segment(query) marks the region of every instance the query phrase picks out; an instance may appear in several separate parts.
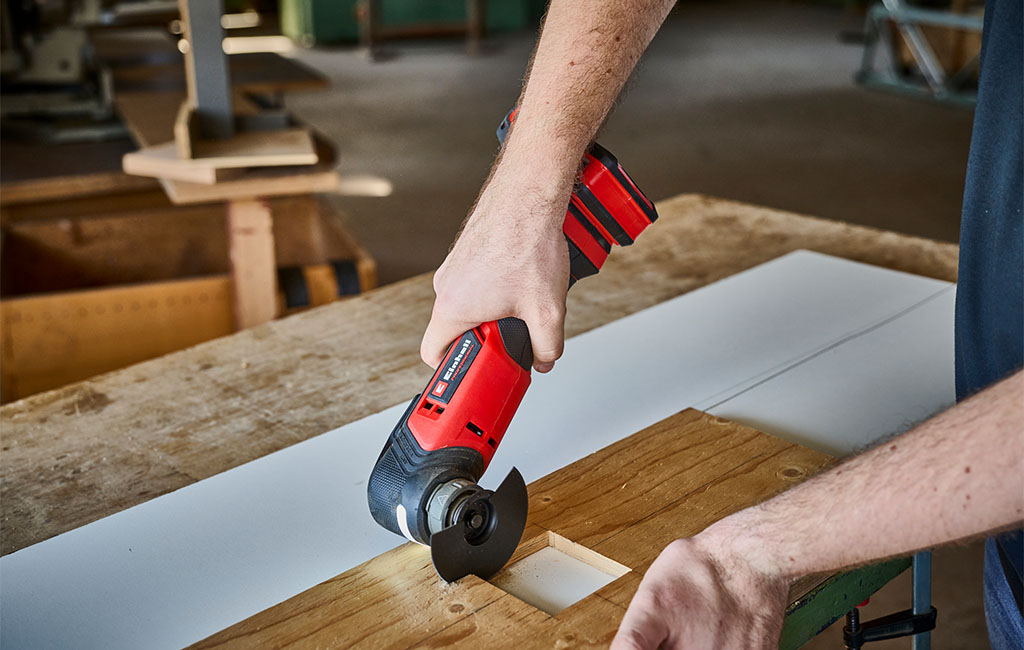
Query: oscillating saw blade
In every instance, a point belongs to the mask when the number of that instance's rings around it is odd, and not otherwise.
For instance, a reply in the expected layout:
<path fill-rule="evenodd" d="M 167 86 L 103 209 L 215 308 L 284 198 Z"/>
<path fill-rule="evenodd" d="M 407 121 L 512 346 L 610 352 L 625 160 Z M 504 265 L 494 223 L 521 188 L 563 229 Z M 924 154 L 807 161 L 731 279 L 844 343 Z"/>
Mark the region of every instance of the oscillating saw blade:
<path fill-rule="evenodd" d="M 452 582 L 470 574 L 486 579 L 497 573 L 510 558 L 521 540 L 527 518 L 528 496 L 525 481 L 517 469 L 513 468 L 495 491 L 477 501 L 473 512 L 461 516 L 450 526 L 432 535 L 430 542 L 432 562 L 439 576 L 447 582 Z M 488 516 L 483 532 L 479 532 L 479 526 L 469 526 L 468 516 Z"/>

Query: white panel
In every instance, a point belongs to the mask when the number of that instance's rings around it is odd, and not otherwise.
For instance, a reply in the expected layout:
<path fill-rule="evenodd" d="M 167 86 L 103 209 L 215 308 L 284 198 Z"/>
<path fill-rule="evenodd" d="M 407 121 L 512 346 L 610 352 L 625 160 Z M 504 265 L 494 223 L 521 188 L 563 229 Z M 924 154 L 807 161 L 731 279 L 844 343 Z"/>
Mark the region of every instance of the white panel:
<path fill-rule="evenodd" d="M 405 407 L 400 405 L 0 559 L 0 644 L 5 648 L 175 648 L 188 645 L 398 545 L 403 540 L 377 527 L 368 514 L 365 499 L 366 479 L 383 444 Z M 800 251 L 568 340 L 564 356 L 550 375 L 537 377 L 482 483 L 493 488 L 514 464 L 529 482 L 691 405 L 721 404 L 745 390 L 750 401 L 795 368 L 805 372 L 818 368 L 828 376 L 813 376 L 816 385 L 845 382 L 843 392 L 855 397 L 857 387 L 880 381 L 892 371 L 887 365 L 865 366 L 855 375 L 838 365 L 820 366 L 812 361 L 853 343 L 885 355 L 894 346 L 908 350 L 900 381 L 915 382 L 923 371 L 935 376 L 921 390 L 912 416 L 885 407 L 877 409 L 879 427 L 901 428 L 906 418 L 926 414 L 947 404 L 954 377 L 940 377 L 934 359 L 950 357 L 951 310 L 941 318 L 915 320 L 907 332 L 876 327 L 948 292 L 950 284 Z M 837 446 L 838 429 L 800 417 L 806 400 L 792 399 L 768 419 L 762 407 L 747 406 L 750 416 L 766 420 L 775 431 L 792 430 Z M 915 339 L 921 346 L 873 345 L 879 331 Z M 785 394 L 813 395 L 805 385 L 794 385 Z M 873 409 L 867 392 L 856 409 Z M 848 444 L 859 444 L 863 433 L 857 429 Z M 737 400 L 734 412 L 744 415 Z"/>
<path fill-rule="evenodd" d="M 547 546 L 510 566 L 500 575 L 491 580 L 492 583 L 523 601 L 553 616 L 616 579 L 618 576 L 604 572 L 551 546 Z"/>
<path fill-rule="evenodd" d="M 845 456 L 893 433 L 900 433 L 955 403 L 953 337 L 954 286 L 877 327 L 850 337 L 776 376 L 715 405 L 703 404 L 697 406 L 715 414 L 832 455 Z"/>

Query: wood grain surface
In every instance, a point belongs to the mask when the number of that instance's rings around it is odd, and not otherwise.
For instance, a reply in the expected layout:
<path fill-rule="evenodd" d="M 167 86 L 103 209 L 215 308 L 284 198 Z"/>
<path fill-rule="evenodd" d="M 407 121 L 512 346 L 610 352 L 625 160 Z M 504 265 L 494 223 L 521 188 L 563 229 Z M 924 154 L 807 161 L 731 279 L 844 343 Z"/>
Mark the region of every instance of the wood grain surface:
<path fill-rule="evenodd" d="M 811 475 L 832 462 L 828 456 L 689 408 L 530 484 L 530 512 L 521 548 L 526 554 L 546 545 L 549 530 L 628 567 L 631 571 L 552 617 L 474 575 L 447 585 L 434 572 L 427 549 L 409 542 L 194 645 L 193 649 L 265 647 L 328 648 L 370 647 L 381 649 L 459 647 L 501 647 L 534 648 L 608 646 L 643 574 L 667 543 L 682 536 L 691 536 L 724 516 L 762 500 Z"/>
<path fill-rule="evenodd" d="M 414 395 L 428 379 L 431 371 L 419 360 L 418 347 L 434 298 L 428 273 L 365 294 L 86 381 L 0 407 L 0 550 L 4 555 L 387 408 Z M 614 251 L 598 278 L 582 282 L 569 293 L 566 335 L 572 336 L 685 293 L 794 250 L 802 248 L 945 280 L 956 280 L 957 246 L 696 195 L 683 195 L 658 203 L 661 219 L 630 248 Z"/>

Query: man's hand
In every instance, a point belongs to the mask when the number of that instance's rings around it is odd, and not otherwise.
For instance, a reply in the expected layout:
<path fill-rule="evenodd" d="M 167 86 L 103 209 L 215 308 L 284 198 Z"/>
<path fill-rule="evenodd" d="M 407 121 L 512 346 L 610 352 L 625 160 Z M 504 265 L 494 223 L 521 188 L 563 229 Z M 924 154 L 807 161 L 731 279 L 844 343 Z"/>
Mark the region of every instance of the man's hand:
<path fill-rule="evenodd" d="M 808 574 L 828 573 L 879 559 L 903 555 L 986 532 L 1019 527 L 1024 513 L 1024 399 L 1024 371 L 1020 371 L 901 435 L 887 441 L 760 504 L 723 518 L 695 537 L 671 543 L 648 570 L 631 603 L 612 646 L 613 650 L 637 650 L 643 648 L 775 648 L 780 634 L 789 580 Z"/>
<path fill-rule="evenodd" d="M 433 368 L 439 364 L 449 344 L 466 330 L 485 322 L 511 316 L 524 320 L 529 328 L 534 356 L 534 368 L 540 372 L 548 372 L 563 351 L 565 304 L 569 275 L 568 249 L 561 229 L 571 188 L 549 199 L 511 186 L 498 173 L 485 189 L 457 242 L 434 276 L 435 301 L 431 318 L 421 343 L 421 357 Z"/>
<path fill-rule="evenodd" d="M 752 564 L 729 549 L 728 543 L 703 537 L 676 540 L 667 547 L 649 568 L 629 607 L 611 646 L 612 650 L 699 649 L 732 650 L 756 650 L 777 648 L 788 592 L 787 581 L 773 571 L 755 569 Z"/>

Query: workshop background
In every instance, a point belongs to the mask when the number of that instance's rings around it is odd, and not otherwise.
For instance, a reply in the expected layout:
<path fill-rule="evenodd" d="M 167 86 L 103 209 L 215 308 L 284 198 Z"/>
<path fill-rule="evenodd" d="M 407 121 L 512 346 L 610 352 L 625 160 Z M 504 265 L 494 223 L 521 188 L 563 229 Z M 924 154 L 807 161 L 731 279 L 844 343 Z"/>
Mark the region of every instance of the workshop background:
<path fill-rule="evenodd" d="M 219 152 L 222 166 L 206 166 L 157 147 L 168 140 L 203 151 L 202 120 L 180 110 L 182 99 L 217 84 L 185 72 L 188 61 L 176 2 L 4 0 L 0 157 L 2 365 L 4 403 L 433 269 L 442 261 L 496 155 L 495 126 L 515 102 L 545 4 L 540 0 L 492 0 L 488 2 L 389 0 L 227 0 L 224 46 L 238 61 L 229 71 L 245 96 L 230 95 L 236 110 L 275 113 L 271 131 L 294 139 L 261 148 Z M 883 10 L 855 0 L 764 2 L 682 0 L 653 42 L 599 137 L 654 200 L 696 192 L 956 243 L 969 142 L 982 5 L 966 0 L 914 3 L 916 8 L 952 16 L 958 27 L 922 27 L 925 51 L 897 30 Z M 935 556 L 936 649 L 986 647 L 981 592 L 981 545 L 940 549 Z M 868 618 L 909 607 L 909 573 L 879 591 L 864 610 Z M 840 622 L 805 647 L 841 647 Z M 134 175 L 122 173 L 122 157 L 142 148 L 147 155 L 131 158 Z M 910 640 L 875 643 L 875 648 L 908 648 Z M 117 294 L 117 313 L 103 307 Z"/>

